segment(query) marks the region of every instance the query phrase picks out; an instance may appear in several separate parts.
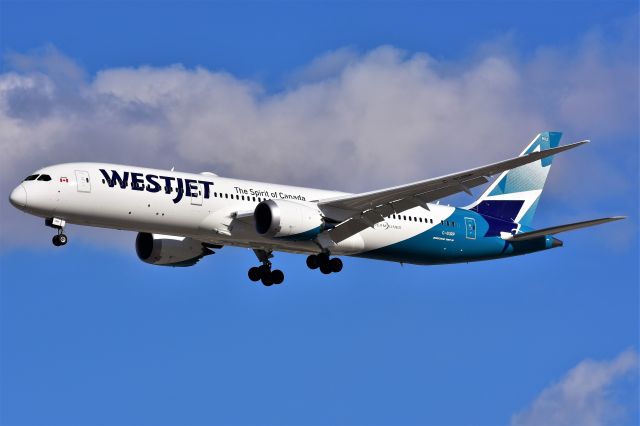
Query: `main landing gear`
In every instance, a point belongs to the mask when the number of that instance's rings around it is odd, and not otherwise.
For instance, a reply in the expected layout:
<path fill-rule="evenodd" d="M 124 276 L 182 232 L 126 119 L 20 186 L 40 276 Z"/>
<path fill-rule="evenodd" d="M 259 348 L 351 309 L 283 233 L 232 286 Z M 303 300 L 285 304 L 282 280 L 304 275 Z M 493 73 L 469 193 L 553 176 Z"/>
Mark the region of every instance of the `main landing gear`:
<path fill-rule="evenodd" d="M 311 269 L 318 269 L 324 274 L 336 273 L 341 271 L 343 267 L 343 263 L 338 257 L 330 258 L 328 253 L 320 253 L 320 254 L 308 256 L 306 262 L 307 266 Z"/>
<path fill-rule="evenodd" d="M 261 281 L 263 285 L 268 286 L 280 284 L 284 281 L 284 273 L 280 270 L 271 270 L 272 265 L 269 259 L 273 256 L 272 252 L 263 250 L 254 249 L 255 254 L 262 263 L 262 265 L 258 267 L 253 267 L 249 269 L 248 274 L 249 279 L 254 282 Z"/>
<path fill-rule="evenodd" d="M 52 228 L 57 229 L 57 234 L 52 239 L 53 245 L 57 247 L 66 245 L 68 241 L 67 236 L 63 232 L 65 224 L 64 220 L 57 218 L 46 218 L 45 221 L 45 225 Z"/>

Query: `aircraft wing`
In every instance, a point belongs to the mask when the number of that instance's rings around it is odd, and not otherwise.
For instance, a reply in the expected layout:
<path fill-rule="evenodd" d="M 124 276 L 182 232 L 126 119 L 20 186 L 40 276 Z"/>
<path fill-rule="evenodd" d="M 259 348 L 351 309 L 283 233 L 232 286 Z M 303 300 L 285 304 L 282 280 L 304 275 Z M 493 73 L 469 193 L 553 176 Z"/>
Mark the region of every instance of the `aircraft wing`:
<path fill-rule="evenodd" d="M 618 220 L 625 219 L 625 216 L 613 216 L 615 217 L 610 217 L 568 224 L 546 228 L 533 231 L 516 234 L 511 237 L 508 237 L 507 240 L 512 241 L 523 241 L 547 235 L 553 235 L 558 233 L 582 228 Z"/>
<path fill-rule="evenodd" d="M 461 192 L 471 193 L 470 188 L 478 186 L 488 182 L 488 177 L 556 154 L 579 146 L 589 141 L 581 141 L 575 143 L 532 153 L 476 168 L 443 176 L 385 189 L 329 199 L 319 200 L 318 206 L 328 218 L 336 218 L 341 222 L 326 233 L 334 243 L 338 243 L 382 221 L 386 217 L 420 206 L 428 209 L 427 203 Z"/>

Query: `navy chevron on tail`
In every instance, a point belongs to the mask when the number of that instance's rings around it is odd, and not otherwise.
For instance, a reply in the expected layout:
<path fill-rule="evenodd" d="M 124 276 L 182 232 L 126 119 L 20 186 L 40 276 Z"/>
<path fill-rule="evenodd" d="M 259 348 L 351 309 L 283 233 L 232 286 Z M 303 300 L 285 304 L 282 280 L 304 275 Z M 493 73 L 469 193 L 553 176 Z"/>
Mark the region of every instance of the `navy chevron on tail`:
<path fill-rule="evenodd" d="M 503 172 L 478 200 L 467 208 L 485 216 L 510 222 L 517 223 L 526 227 L 530 227 L 553 160 L 553 156 Z M 563 134 L 559 132 L 542 132 L 536 136 L 520 155 L 520 156 L 557 147 Z"/>

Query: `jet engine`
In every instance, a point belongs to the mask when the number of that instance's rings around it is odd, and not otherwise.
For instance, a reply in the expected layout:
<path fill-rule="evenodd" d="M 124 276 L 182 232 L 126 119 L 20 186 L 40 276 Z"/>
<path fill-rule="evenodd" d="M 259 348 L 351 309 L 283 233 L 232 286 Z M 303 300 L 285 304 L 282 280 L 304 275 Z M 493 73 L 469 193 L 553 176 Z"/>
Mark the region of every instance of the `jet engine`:
<path fill-rule="evenodd" d="M 307 203 L 294 202 L 286 200 L 266 200 L 257 205 L 254 212 L 254 218 L 256 226 L 256 230 L 259 234 L 270 237 L 276 237 L 299 241 L 311 240 L 323 230 L 325 225 L 323 216 L 320 211 L 315 205 Z"/>
<path fill-rule="evenodd" d="M 202 257 L 215 253 L 211 250 L 201 242 L 187 237 L 178 237 L 165 235 L 145 233 L 138 233 L 135 244 L 137 255 L 143 262 L 155 265 L 181 267 L 195 265 Z"/>

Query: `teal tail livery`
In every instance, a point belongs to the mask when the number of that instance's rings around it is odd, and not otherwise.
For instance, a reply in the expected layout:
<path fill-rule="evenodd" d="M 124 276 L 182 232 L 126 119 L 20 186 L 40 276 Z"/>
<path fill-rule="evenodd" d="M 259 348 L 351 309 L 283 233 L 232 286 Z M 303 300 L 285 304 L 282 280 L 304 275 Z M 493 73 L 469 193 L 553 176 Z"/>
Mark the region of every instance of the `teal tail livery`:
<path fill-rule="evenodd" d="M 504 258 L 552 249 L 564 245 L 555 234 L 619 220 L 622 215 L 533 229 L 533 219 L 555 155 L 588 143 L 583 141 L 560 146 L 560 132 L 539 133 L 519 156 L 483 166 L 402 185 L 357 194 L 220 177 L 212 172 L 190 173 L 125 165 L 87 162 L 47 166 L 30 174 L 9 195 L 11 204 L 22 211 L 44 219 L 45 225 L 56 230 L 51 242 L 58 247 L 67 245 L 66 225 L 70 224 L 136 231 L 135 250 L 140 260 L 151 265 L 189 267 L 226 246 L 251 248 L 260 263 L 247 271 L 249 279 L 269 286 L 284 282 L 284 272 L 272 268 L 273 253 L 279 251 L 306 255 L 306 267 L 328 274 L 340 272 L 344 266 L 339 255 L 425 265 L 450 264 Z M 440 204 L 440 199 L 463 192 L 472 195 L 472 189 L 488 183 L 491 176 L 499 176 L 478 199 L 466 208 Z"/>
<path fill-rule="evenodd" d="M 467 208 L 484 215 L 510 221 L 526 227 L 530 227 L 554 157 L 550 156 L 535 162 L 524 165 L 514 169 L 503 172 L 476 202 Z M 558 147 L 562 134 L 558 132 L 544 132 L 537 135 L 534 139 L 520 155 L 521 156 Z"/>

